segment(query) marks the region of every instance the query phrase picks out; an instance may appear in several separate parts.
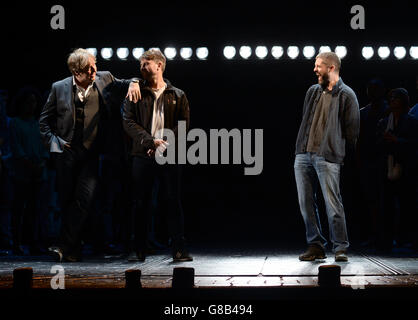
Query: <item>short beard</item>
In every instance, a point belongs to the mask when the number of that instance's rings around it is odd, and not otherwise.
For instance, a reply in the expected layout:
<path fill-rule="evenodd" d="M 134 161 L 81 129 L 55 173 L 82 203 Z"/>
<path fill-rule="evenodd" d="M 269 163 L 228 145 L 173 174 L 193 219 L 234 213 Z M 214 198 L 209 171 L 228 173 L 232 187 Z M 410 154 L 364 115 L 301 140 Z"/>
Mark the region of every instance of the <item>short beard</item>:
<path fill-rule="evenodd" d="M 320 84 L 323 89 L 327 89 L 330 83 L 329 76 L 328 74 L 324 74 L 323 76 L 322 74 L 322 82 L 320 82 Z"/>

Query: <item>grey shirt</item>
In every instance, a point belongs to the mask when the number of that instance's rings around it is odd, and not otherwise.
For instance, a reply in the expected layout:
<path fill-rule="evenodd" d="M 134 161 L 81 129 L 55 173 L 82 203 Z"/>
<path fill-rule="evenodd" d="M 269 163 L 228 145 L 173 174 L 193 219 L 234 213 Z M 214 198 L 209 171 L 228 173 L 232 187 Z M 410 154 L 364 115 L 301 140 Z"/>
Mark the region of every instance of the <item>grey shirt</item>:
<path fill-rule="evenodd" d="M 314 117 L 312 123 L 310 130 L 307 147 L 307 152 L 317 153 L 319 149 L 323 137 L 326 124 L 328 118 L 331 101 L 332 96 L 330 91 L 324 90 L 322 93 L 320 98 L 315 109 Z"/>

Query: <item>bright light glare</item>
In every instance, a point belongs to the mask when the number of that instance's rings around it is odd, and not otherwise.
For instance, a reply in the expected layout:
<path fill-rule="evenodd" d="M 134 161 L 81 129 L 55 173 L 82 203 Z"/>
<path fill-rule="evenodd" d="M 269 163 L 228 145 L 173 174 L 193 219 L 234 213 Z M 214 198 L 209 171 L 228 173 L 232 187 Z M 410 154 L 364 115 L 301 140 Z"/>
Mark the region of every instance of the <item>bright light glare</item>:
<path fill-rule="evenodd" d="M 397 59 L 403 59 L 406 55 L 406 51 L 405 47 L 399 46 L 394 48 L 394 54 Z"/>
<path fill-rule="evenodd" d="M 236 50 L 235 47 L 231 46 L 225 46 L 223 52 L 224 56 L 228 59 L 230 59 L 234 58 L 236 54 Z"/>
<path fill-rule="evenodd" d="M 387 46 L 383 46 L 378 48 L 378 54 L 381 59 L 385 59 L 389 57 L 390 53 L 390 50 Z"/>
<path fill-rule="evenodd" d="M 181 48 L 180 52 L 180 56 L 184 59 L 187 60 L 191 58 L 193 52 L 192 48 L 188 47 L 183 47 L 185 48 Z"/>
<path fill-rule="evenodd" d="M 295 59 L 299 54 L 299 48 L 296 46 L 289 46 L 287 50 L 287 54 L 291 59 Z"/>
<path fill-rule="evenodd" d="M 310 59 L 315 55 L 315 48 L 312 46 L 305 46 L 303 49 L 303 54 L 305 58 Z"/>
<path fill-rule="evenodd" d="M 247 46 L 241 46 L 239 52 L 241 57 L 245 59 L 247 59 L 251 56 L 252 52 L 252 51 L 251 47 Z"/>
<path fill-rule="evenodd" d="M 111 58 L 113 55 L 113 49 L 111 48 L 102 48 L 101 50 L 101 54 L 102 58 L 107 60 Z"/>
<path fill-rule="evenodd" d="M 129 52 L 128 48 L 118 48 L 116 52 L 119 59 L 124 60 L 128 57 L 129 53 Z"/>
<path fill-rule="evenodd" d="M 283 47 L 281 46 L 273 46 L 271 52 L 272 56 L 276 59 L 278 59 L 282 57 L 284 52 Z"/>
<path fill-rule="evenodd" d="M 372 47 L 363 47 L 362 52 L 362 54 L 365 59 L 369 59 L 374 55 L 374 51 Z"/>
<path fill-rule="evenodd" d="M 209 52 L 207 47 L 200 47 L 196 49 L 196 55 L 199 59 L 203 60 L 207 59 Z"/>

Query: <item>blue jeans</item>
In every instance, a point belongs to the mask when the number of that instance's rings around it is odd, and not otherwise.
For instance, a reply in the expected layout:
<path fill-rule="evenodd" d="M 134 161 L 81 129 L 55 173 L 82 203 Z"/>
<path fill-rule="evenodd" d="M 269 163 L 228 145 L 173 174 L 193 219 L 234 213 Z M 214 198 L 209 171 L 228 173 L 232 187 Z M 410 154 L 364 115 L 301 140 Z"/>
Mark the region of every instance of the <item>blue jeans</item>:
<path fill-rule="evenodd" d="M 314 153 L 296 154 L 294 166 L 298 197 L 301 213 L 304 220 L 306 231 L 306 239 L 308 244 L 317 244 L 323 247 L 328 243 L 322 234 L 318 211 L 317 200 L 318 183 L 321 189 L 325 203 L 329 226 L 329 232 L 334 252 L 348 248 L 349 244 L 347 234 L 345 215 L 339 185 L 341 164 L 333 163 L 327 161 L 322 157 L 318 156 Z"/>

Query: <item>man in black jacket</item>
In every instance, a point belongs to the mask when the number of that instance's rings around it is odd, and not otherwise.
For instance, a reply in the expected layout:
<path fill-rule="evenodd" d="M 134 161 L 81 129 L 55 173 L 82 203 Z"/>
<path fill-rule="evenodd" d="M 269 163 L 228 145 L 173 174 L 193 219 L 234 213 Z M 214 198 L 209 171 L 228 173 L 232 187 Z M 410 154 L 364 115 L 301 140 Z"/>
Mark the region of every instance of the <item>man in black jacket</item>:
<path fill-rule="evenodd" d="M 307 251 L 299 256 L 300 261 L 311 261 L 325 258 L 325 250 L 326 240 L 322 234 L 317 209 L 316 194 L 319 181 L 325 203 L 329 226 L 330 236 L 336 261 L 348 261 L 347 250 L 349 244 L 346 226 L 344 210 L 340 193 L 340 172 L 346 152 L 346 148 L 354 149 L 359 133 L 359 108 L 356 96 L 353 90 L 343 83 L 339 75 L 341 62 L 338 56 L 333 52 L 319 53 L 316 58 L 314 71 L 318 77 L 318 84 L 311 86 L 308 90 L 304 101 L 303 116 L 296 143 L 296 156 L 294 166 L 300 208 L 305 224 L 308 247 Z"/>
<path fill-rule="evenodd" d="M 125 97 L 127 91 L 130 98 L 136 100 L 141 97 L 137 80 L 118 80 L 109 72 L 97 72 L 95 56 L 84 49 L 77 49 L 69 55 L 67 63 L 72 76 L 53 83 L 51 91 L 40 116 L 40 127 L 41 135 L 50 152 L 54 154 L 56 161 L 58 193 L 63 214 L 59 247 L 50 247 L 50 251 L 58 261 L 79 261 L 81 257 L 81 233 L 91 207 L 98 179 L 99 154 L 104 153 L 110 145 L 121 143 L 109 135 L 109 127 L 119 125 L 114 121 L 121 121 L 120 112 L 120 105 Z"/>
<path fill-rule="evenodd" d="M 164 207 L 167 219 L 168 229 L 172 242 L 173 261 L 193 261 L 185 246 L 183 212 L 180 199 L 181 167 L 177 164 L 158 164 L 155 158 L 159 152 L 164 152 L 168 145 L 164 138 L 164 131 L 171 130 L 177 141 L 177 132 L 179 121 L 184 121 L 187 129 L 189 124 L 189 105 L 185 93 L 172 85 L 168 80 L 163 78 L 163 74 L 166 63 L 166 58 L 159 50 L 151 49 L 143 54 L 140 58 L 140 68 L 144 81 L 141 85 L 142 100 L 135 103 L 125 100 L 123 111 L 123 121 L 125 130 L 132 139 L 132 156 L 133 195 L 136 203 L 134 225 L 134 238 L 131 244 L 131 251 L 128 257 L 128 261 L 144 261 L 146 252 L 146 241 L 147 211 L 149 207 L 154 179 L 159 179 L 163 196 L 160 205 Z"/>

